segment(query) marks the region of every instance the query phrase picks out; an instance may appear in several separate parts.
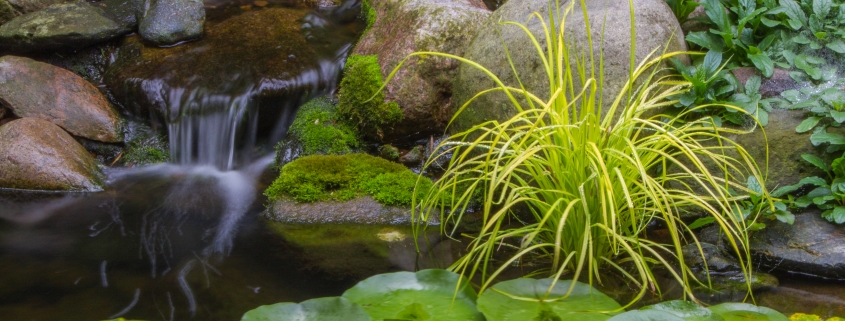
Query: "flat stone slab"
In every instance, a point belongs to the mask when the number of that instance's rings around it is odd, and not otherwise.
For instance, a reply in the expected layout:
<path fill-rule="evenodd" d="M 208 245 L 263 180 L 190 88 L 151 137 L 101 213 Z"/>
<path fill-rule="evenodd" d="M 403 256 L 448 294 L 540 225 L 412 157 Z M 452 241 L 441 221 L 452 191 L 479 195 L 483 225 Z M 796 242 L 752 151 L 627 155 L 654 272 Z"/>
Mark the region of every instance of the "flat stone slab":
<path fill-rule="evenodd" d="M 389 225 L 409 225 L 411 221 L 410 209 L 406 208 L 382 205 L 369 196 L 365 196 L 344 202 L 331 202 L 297 203 L 292 200 L 279 200 L 272 203 L 264 214 L 270 220 L 287 223 L 306 224 L 324 224 L 328 223 L 337 224 L 347 223 Z M 434 215 L 439 217 L 439 213 Z"/>
<path fill-rule="evenodd" d="M 796 215 L 794 225 L 789 225 L 778 221 L 768 222 L 766 228 L 752 235 L 750 248 L 755 261 L 755 266 L 759 266 L 760 271 L 778 270 L 838 279 L 845 279 L 845 227 L 831 223 L 822 218 L 818 210 L 807 210 L 802 214 Z"/>
<path fill-rule="evenodd" d="M 79 48 L 112 39 L 133 31 L 124 24 L 111 20 L 102 8 L 84 3 L 56 4 L 41 10 L 25 14 L 17 17 L 0 26 L 0 48 L 23 52 L 30 51 L 55 49 L 65 47 Z"/>
<path fill-rule="evenodd" d="M 0 103 L 11 110 L 18 117 L 43 119 L 58 125 L 73 135 L 103 142 L 123 142 L 123 135 L 120 115 L 109 104 L 104 95 L 93 85 L 70 71 L 24 57 L 4 56 L 0 58 Z"/>

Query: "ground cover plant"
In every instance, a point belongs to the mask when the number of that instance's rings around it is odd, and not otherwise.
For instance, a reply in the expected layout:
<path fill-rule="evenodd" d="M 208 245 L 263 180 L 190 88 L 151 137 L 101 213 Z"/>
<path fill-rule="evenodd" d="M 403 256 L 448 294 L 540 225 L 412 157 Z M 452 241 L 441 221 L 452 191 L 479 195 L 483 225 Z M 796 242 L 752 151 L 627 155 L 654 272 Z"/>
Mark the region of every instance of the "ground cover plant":
<path fill-rule="evenodd" d="M 726 215 L 735 204 L 748 197 L 731 195 L 727 190 L 747 191 L 745 177 L 752 176 L 762 181 L 755 163 L 743 149 L 721 135 L 744 131 L 714 126 L 712 118 L 691 119 L 687 117 L 701 107 L 693 107 L 674 116 L 660 114 L 660 110 L 678 102 L 671 99 L 690 91 L 692 84 L 682 80 L 655 79 L 656 66 L 675 54 L 666 54 L 635 66 L 631 57 L 632 77 L 613 102 L 603 106 L 597 103 L 602 89 L 600 56 L 573 50 L 566 41 L 562 19 L 572 10 L 574 2 L 565 7 L 550 1 L 549 17 L 533 14 L 545 27 L 546 47 L 517 22 L 502 22 L 507 26 L 525 30 L 542 61 L 550 89 L 548 97 L 539 97 L 520 88 L 508 87 L 484 67 L 460 57 L 434 52 L 416 53 L 412 55 L 436 55 L 452 58 L 477 68 L 489 76 L 499 86 L 478 94 L 500 91 L 507 94 L 517 114 L 506 121 L 488 121 L 453 136 L 438 149 L 454 155 L 444 175 L 424 198 L 418 201 L 417 222 L 425 222 L 434 210 L 449 207 L 454 211 L 440 211 L 443 233 L 456 237 L 473 194 L 480 192 L 483 199 L 481 206 L 482 226 L 469 245 L 468 253 L 450 268 L 470 277 L 481 276 L 480 292 L 484 293 L 498 274 L 511 263 L 523 260 L 547 260 L 551 267 L 549 274 L 555 280 L 568 271 L 573 278 L 600 282 L 606 268 L 617 271 L 632 282 L 640 291 L 635 300 L 655 285 L 653 265 L 665 266 L 686 289 L 686 294 L 692 296 L 689 285 L 698 281 L 685 265 L 680 250 L 683 243 L 697 241 L 684 237 L 689 228 L 679 219 L 679 208 L 693 208 L 712 217 L 725 234 L 746 275 L 752 274 L 747 249 L 749 223 L 755 219 Z M 662 244 L 643 238 L 647 225 L 654 220 L 664 221 L 672 244 Z M 503 247 L 512 247 L 513 254 L 499 264 L 500 268 L 493 268 L 494 254 Z M 513 215 L 517 208 L 527 208 L 530 218 Z M 709 168 L 722 169 L 725 173 L 713 174 Z M 505 226 L 512 221 L 520 223 L 518 227 Z M 634 86 L 634 80 L 643 80 L 644 85 Z"/>

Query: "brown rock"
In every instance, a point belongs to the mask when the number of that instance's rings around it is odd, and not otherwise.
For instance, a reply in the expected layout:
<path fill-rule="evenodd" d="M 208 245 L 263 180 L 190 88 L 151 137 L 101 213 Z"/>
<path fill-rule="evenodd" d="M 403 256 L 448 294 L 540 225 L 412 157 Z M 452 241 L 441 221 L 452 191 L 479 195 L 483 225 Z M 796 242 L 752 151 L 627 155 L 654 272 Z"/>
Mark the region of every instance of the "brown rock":
<path fill-rule="evenodd" d="M 732 72 L 739 82 L 744 86 L 747 80 L 752 76 L 756 75 L 761 77 L 761 84 L 759 90 L 762 97 L 766 98 L 779 96 L 781 92 L 791 89 L 795 89 L 799 84 L 790 77 L 788 69 L 775 68 L 772 77 L 768 78 L 762 77 L 760 71 L 753 67 L 742 67 L 732 70 Z"/>
<path fill-rule="evenodd" d="M 377 14 L 376 21 L 353 50 L 353 54 L 364 55 L 377 55 L 382 75 L 387 76 L 400 61 L 413 52 L 422 51 L 433 51 L 462 56 L 490 12 L 480 1 L 413 0 L 409 1 L 391 0 L 370 1 Z M 452 80 L 458 73 L 459 62 L 451 59 L 432 56 L 408 61 L 385 87 L 385 100 L 398 103 L 405 119 L 383 134 L 389 142 L 400 137 L 413 139 L 427 136 L 433 133 L 441 134 L 452 115 Z"/>
<path fill-rule="evenodd" d="M 23 189 L 46 190 L 85 191 L 97 191 L 102 190 L 102 174 L 93 159 L 82 146 L 77 143 L 74 139 L 59 127 L 47 121 L 31 118 L 22 118 L 8 123 L 0 128 L 0 187 Z"/>
<path fill-rule="evenodd" d="M 18 116 L 29 118 L 38 118 L 55 123 L 73 135 L 104 142 L 123 142 L 120 117 L 96 87 L 70 71 L 24 57 L 5 56 L 0 58 L 0 102 Z"/>

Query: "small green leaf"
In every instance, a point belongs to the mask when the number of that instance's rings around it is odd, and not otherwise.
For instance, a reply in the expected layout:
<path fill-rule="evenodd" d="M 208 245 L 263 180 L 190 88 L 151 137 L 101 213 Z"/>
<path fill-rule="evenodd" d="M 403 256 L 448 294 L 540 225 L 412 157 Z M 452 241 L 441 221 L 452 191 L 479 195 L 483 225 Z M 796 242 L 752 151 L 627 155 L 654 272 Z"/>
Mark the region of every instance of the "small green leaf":
<path fill-rule="evenodd" d="M 809 117 L 804 120 L 797 126 L 796 131 L 798 133 L 803 133 L 808 131 L 814 128 L 819 122 L 819 121 L 823 119 L 822 117 L 818 117 L 812 116 L 814 117 Z"/>
<path fill-rule="evenodd" d="M 813 177 L 808 177 L 802 178 L 799 182 L 800 186 L 807 185 L 811 185 L 823 187 L 827 186 L 827 181 L 817 176 L 811 176 Z"/>
<path fill-rule="evenodd" d="M 781 93 L 781 97 L 792 103 L 797 103 L 800 99 L 800 93 L 798 90 L 792 89 L 791 90 L 787 90 Z"/>
<path fill-rule="evenodd" d="M 833 51 L 841 54 L 845 54 L 845 43 L 841 40 L 836 40 L 827 44 L 826 45 L 827 48 Z"/>
<path fill-rule="evenodd" d="M 271 305 L 265 305 L 249 311 L 244 314 L 241 321 L 294 321 L 303 320 L 326 321 L 368 321 L 372 320 L 365 310 L 360 306 L 341 297 L 327 297 L 308 300 L 299 304 L 291 303 L 279 303 Z"/>
<path fill-rule="evenodd" d="M 695 44 L 703 48 L 720 52 L 725 50 L 724 41 L 720 38 L 708 32 L 703 31 L 699 32 L 691 32 L 686 36 L 686 40 L 691 43 Z"/>
<path fill-rule="evenodd" d="M 703 61 L 702 66 L 706 72 L 708 78 L 714 75 L 719 68 L 722 60 L 722 53 L 714 50 L 709 50 L 706 54 Z"/>
<path fill-rule="evenodd" d="M 833 4 L 831 0 L 813 0 L 813 13 L 819 18 L 824 18 L 828 15 Z"/>
<path fill-rule="evenodd" d="M 690 229 L 695 229 L 714 223 L 716 219 L 714 217 L 708 216 L 709 217 L 704 217 L 696 219 L 693 223 L 689 224 L 688 227 Z"/>
<path fill-rule="evenodd" d="M 755 176 L 749 176 L 747 179 L 747 188 L 756 193 L 757 194 L 762 194 L 762 189 L 761 185 Z"/>
<path fill-rule="evenodd" d="M 845 122 L 845 111 L 842 111 L 830 110 L 830 114 L 833 119 L 838 123 L 842 123 Z"/>
<path fill-rule="evenodd" d="M 786 223 L 791 225 L 794 224 L 794 214 L 788 211 L 783 210 L 779 210 L 774 212 L 774 214 L 779 221 Z"/>
<path fill-rule="evenodd" d="M 814 146 L 818 146 L 824 143 L 828 143 L 836 145 L 840 145 L 845 144 L 845 137 L 839 134 L 829 133 L 823 130 L 819 131 L 813 133 L 810 137 L 811 142 Z"/>

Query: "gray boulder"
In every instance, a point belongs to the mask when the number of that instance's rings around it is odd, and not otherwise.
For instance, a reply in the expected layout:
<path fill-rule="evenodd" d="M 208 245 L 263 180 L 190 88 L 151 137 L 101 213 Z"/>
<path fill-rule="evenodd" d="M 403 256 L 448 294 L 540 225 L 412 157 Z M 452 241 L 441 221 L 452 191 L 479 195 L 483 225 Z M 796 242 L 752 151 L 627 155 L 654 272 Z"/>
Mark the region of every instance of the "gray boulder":
<path fill-rule="evenodd" d="M 48 50 L 65 47 L 78 48 L 105 41 L 132 32 L 131 26 L 117 22 L 108 17 L 107 13 L 100 7 L 86 3 L 74 3 L 70 4 L 57 4 L 41 10 L 19 16 L 0 26 L 0 47 L 13 51 L 22 52 L 40 50 Z"/>
<path fill-rule="evenodd" d="M 120 115 L 109 104 L 107 100 L 96 87 L 70 71 L 24 57 L 5 56 L 0 58 L 0 103 L 11 110 L 16 115 L 20 117 L 42 119 L 56 124 L 74 135 L 101 142 L 122 142 L 123 138 Z"/>
<path fill-rule="evenodd" d="M 398 63 L 408 55 L 417 51 L 436 51 L 461 56 L 478 30 L 490 33 L 480 26 L 491 13 L 480 3 L 467 0 L 373 0 L 372 5 L 377 14 L 377 19 L 353 50 L 353 54 L 364 55 L 377 55 L 382 75 L 386 77 Z M 421 59 L 412 59 L 403 66 L 385 88 L 385 100 L 397 102 L 405 119 L 383 132 L 386 139 L 413 136 L 420 136 L 442 132 L 451 117 L 452 80 L 457 74 L 459 62 L 451 59 L 431 56 Z"/>
<path fill-rule="evenodd" d="M 507 85 L 519 88 L 503 46 L 504 41 L 521 80 L 526 89 L 544 99 L 548 99 L 548 80 L 537 52 L 522 29 L 511 25 L 502 25 L 499 21 L 514 21 L 524 23 L 532 12 L 538 12 L 547 20 L 549 16 L 547 0 L 508 1 L 491 15 L 466 51 L 465 57 L 487 68 Z M 629 77 L 631 38 L 629 7 L 628 1 L 608 0 L 594 0 L 586 3 L 591 27 L 594 51 L 598 62 L 599 49 L 603 48 L 604 71 L 602 100 L 606 106 L 612 102 Z M 656 49 L 658 54 L 668 45 L 667 51 L 681 51 L 687 49 L 680 26 L 673 13 L 663 0 L 634 0 L 636 39 L 636 62 L 640 62 L 651 52 Z M 516 113 L 506 96 L 502 93 L 486 94 L 475 101 L 457 117 L 450 130 L 454 132 L 465 130 L 476 124 L 493 119 L 504 120 Z M 497 86 L 488 76 L 468 65 L 462 65 L 454 86 L 453 109 L 460 107 L 479 92 Z M 571 14 L 566 20 L 566 34 L 572 43 L 584 50 L 587 43 L 585 26 L 580 5 L 576 4 Z M 536 17 L 528 24 L 528 28 L 542 45 L 545 41 L 542 26 Z"/>
<path fill-rule="evenodd" d="M 96 163 L 86 150 L 64 131 L 57 126 L 44 120 L 28 118 L 22 118 L 10 122 L 0 127 L 0 164 L 0 187 L 9 188 L 41 190 L 88 191 L 97 191 L 102 190 L 102 175 Z"/>
<path fill-rule="evenodd" d="M 60 3 L 73 2 L 73 0 L 0 0 L 0 25 L 1 25 L 22 14 L 36 11 L 47 7 L 51 5 Z"/>
<path fill-rule="evenodd" d="M 139 34 L 146 40 L 156 45 L 165 46 L 173 45 L 181 42 L 195 39 L 202 36 L 205 20 L 205 9 L 202 1 L 198 0 L 146 0 L 144 6 L 139 28 Z"/>
<path fill-rule="evenodd" d="M 845 239 L 841 236 L 845 234 L 845 226 L 837 225 L 829 222 L 822 218 L 819 210 L 812 209 L 795 216 L 794 224 L 790 225 L 777 221 L 768 223 L 766 228 L 755 233 L 751 239 L 750 249 L 755 261 L 755 266 L 759 266 L 761 271 L 779 270 L 836 279 L 845 279 Z"/>

